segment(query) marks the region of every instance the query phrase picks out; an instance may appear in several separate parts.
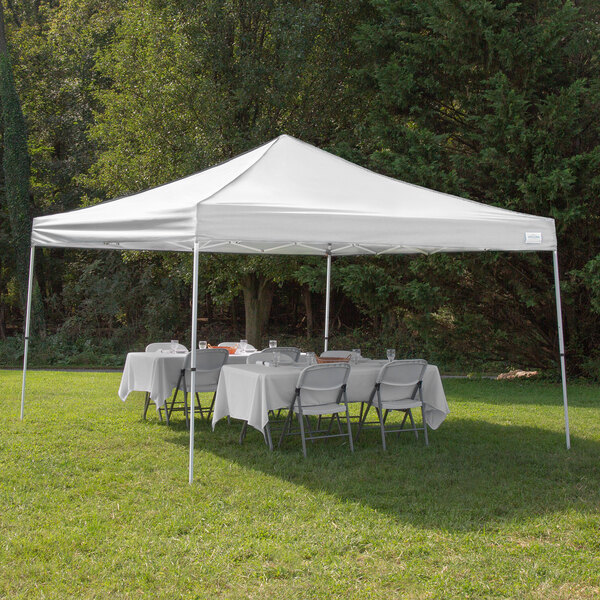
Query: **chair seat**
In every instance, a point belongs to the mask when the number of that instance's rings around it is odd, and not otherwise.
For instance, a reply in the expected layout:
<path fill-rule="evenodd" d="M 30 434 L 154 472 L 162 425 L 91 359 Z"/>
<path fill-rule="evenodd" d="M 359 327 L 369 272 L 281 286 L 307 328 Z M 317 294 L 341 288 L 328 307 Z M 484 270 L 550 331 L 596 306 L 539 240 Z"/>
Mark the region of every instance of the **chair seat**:
<path fill-rule="evenodd" d="M 333 402 L 332 403 L 316 405 L 317 406 L 302 406 L 302 413 L 305 415 L 320 415 L 335 414 L 339 413 L 346 412 L 346 405 Z M 296 404 L 294 407 L 294 411 L 297 415 L 299 411 Z"/>
<path fill-rule="evenodd" d="M 421 406 L 421 402 L 418 400 L 408 398 L 410 399 L 390 400 L 385 400 L 381 402 L 383 410 L 408 410 L 413 408 L 417 408 Z M 375 402 L 375 406 L 377 405 Z"/>

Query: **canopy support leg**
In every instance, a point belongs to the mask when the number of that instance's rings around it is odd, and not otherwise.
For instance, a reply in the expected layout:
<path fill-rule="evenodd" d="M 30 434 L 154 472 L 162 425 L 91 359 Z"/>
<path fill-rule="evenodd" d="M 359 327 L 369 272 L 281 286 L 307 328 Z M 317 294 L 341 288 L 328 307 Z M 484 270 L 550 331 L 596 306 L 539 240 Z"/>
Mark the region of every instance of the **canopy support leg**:
<path fill-rule="evenodd" d="M 566 447 L 570 450 L 570 435 L 568 409 L 567 387 L 566 380 L 565 350 L 563 328 L 560 288 L 558 256 L 557 251 L 553 250 L 554 277 L 556 300 L 557 320 L 561 373 L 565 424 L 566 442 Z"/>
<path fill-rule="evenodd" d="M 191 377 L 190 386 L 192 402 L 191 403 L 190 428 L 189 455 L 189 484 L 193 483 L 194 455 L 195 407 L 194 397 L 196 388 L 196 359 L 197 337 L 197 321 L 198 299 L 198 283 L 199 251 L 199 242 L 194 242 L 193 258 L 192 309 L 191 340 Z"/>
<path fill-rule="evenodd" d="M 325 318 L 324 345 L 324 351 L 328 351 L 329 331 L 330 300 L 331 271 L 331 245 L 329 245 L 327 252 L 327 261 L 326 284 L 326 295 Z"/>
<path fill-rule="evenodd" d="M 33 285 L 34 263 L 35 253 L 35 246 L 31 246 L 30 251 L 30 258 L 28 282 L 28 286 L 26 308 L 26 318 L 24 338 L 23 376 L 22 377 L 22 391 L 21 400 L 20 419 L 23 420 L 24 416 L 24 409 L 26 382 L 26 378 L 28 357 L 28 351 L 30 331 L 31 312 Z"/>

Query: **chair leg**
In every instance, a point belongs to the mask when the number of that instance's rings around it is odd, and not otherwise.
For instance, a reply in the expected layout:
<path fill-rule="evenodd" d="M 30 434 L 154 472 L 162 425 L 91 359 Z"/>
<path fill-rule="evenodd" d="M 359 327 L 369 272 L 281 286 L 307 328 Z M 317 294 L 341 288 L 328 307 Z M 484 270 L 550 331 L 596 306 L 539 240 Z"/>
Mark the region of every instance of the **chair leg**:
<path fill-rule="evenodd" d="M 407 412 L 409 416 L 411 424 L 415 434 L 415 437 L 418 441 L 418 432 L 413 418 L 411 409 L 410 408 Z"/>
<path fill-rule="evenodd" d="M 346 402 L 346 417 L 348 432 L 349 441 L 351 452 L 354 452 L 354 448 L 352 434 L 351 424 L 350 419 L 350 415 L 348 405 Z"/>
<path fill-rule="evenodd" d="M 188 393 L 184 392 L 184 413 L 186 422 L 186 426 L 189 430 L 190 424 L 188 407 L 187 394 Z"/>
<path fill-rule="evenodd" d="M 273 446 L 271 434 L 270 425 L 268 422 L 265 426 L 263 433 L 266 442 L 268 446 L 270 451 L 273 452 Z"/>
<path fill-rule="evenodd" d="M 196 391 L 195 396 L 195 398 L 198 414 L 199 412 L 200 418 L 202 418 L 205 410 L 202 406 L 201 403 L 200 398 L 198 393 Z"/>
<path fill-rule="evenodd" d="M 214 409 L 214 407 L 216 396 L 216 391 L 215 391 L 212 398 L 211 403 L 208 410 L 207 418 L 207 422 L 210 422 L 210 419 Z"/>
<path fill-rule="evenodd" d="M 397 433 L 397 437 L 399 438 L 401 434 L 404 427 L 406 421 L 408 417 L 407 411 L 402 411 L 404 414 L 403 419 L 400 425 L 399 429 Z"/>
<path fill-rule="evenodd" d="M 239 443 L 240 445 L 242 444 L 244 440 L 246 435 L 248 422 L 246 421 L 244 421 L 242 427 L 242 429 L 240 433 Z"/>
<path fill-rule="evenodd" d="M 310 438 L 311 443 L 314 444 L 314 434 L 312 430 L 308 416 L 305 416 L 307 429 Z"/>
<path fill-rule="evenodd" d="M 300 408 L 298 416 L 298 418 L 300 425 L 301 436 L 302 446 L 304 458 L 307 458 L 306 443 L 304 427 L 304 422 L 303 424 L 304 417 Z"/>
<path fill-rule="evenodd" d="M 329 425 L 327 430 L 327 434 L 328 436 L 331 432 L 331 431 L 335 417 L 336 416 L 332 414 L 330 419 L 329 421 Z"/>
<path fill-rule="evenodd" d="M 359 422 L 357 433 L 355 439 L 358 440 L 364 423 L 366 422 L 367 416 L 371 407 L 371 402 L 372 404 L 371 398 L 367 404 L 367 407 L 363 414 L 364 403 L 361 403 L 361 416 Z"/>
<path fill-rule="evenodd" d="M 149 392 L 146 392 L 144 407 L 143 414 L 143 420 L 146 420 L 147 412 L 149 406 L 150 400 L 150 396 Z"/>
<path fill-rule="evenodd" d="M 385 451 L 387 450 L 386 446 L 385 433 L 385 426 L 383 418 L 383 410 L 381 404 L 381 399 L 378 392 L 378 405 L 379 405 L 376 409 L 378 414 L 380 425 L 382 441 L 383 449 Z"/>
<path fill-rule="evenodd" d="M 422 418 L 423 422 L 423 426 L 425 442 L 425 445 L 428 446 L 428 439 L 427 424 L 425 418 L 425 414 L 424 407 L 425 406 L 421 405 Z"/>
<path fill-rule="evenodd" d="M 171 415 L 173 411 L 176 400 L 179 390 L 179 388 L 177 388 L 173 397 L 170 408 L 168 406 L 168 401 L 165 401 L 166 410 L 165 408 L 165 410 L 167 418 L 167 423 L 169 422 L 169 418 Z"/>
<path fill-rule="evenodd" d="M 284 423 L 283 429 L 279 439 L 278 446 L 280 449 L 287 431 L 288 426 L 292 427 L 291 426 L 291 421 L 293 417 L 293 412 L 291 409 L 288 414 Z"/>

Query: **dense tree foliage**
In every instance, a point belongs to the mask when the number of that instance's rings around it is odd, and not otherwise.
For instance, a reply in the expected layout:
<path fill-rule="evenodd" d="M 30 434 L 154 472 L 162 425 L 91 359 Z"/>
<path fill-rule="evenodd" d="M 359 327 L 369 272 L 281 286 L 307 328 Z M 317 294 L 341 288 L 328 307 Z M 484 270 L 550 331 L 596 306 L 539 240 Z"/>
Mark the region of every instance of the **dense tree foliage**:
<path fill-rule="evenodd" d="M 286 132 L 383 173 L 421 185 L 512 209 L 556 218 L 571 371 L 599 376 L 600 254 L 596 224 L 599 213 L 600 10 L 594 2 L 473 0 L 356 0 L 286 1 L 94 0 L 14 0 L 6 5 L 7 34 L 17 85 L 29 131 L 30 187 L 34 214 L 60 211 L 159 185 L 210 166 Z M 447 365 L 514 362 L 526 366 L 552 366 L 557 349 L 551 262 L 549 255 L 495 253 L 482 255 L 334 259 L 333 329 L 339 343 L 395 344 L 403 355 L 421 354 Z M 191 257 L 148 253 L 52 252 L 42 252 L 38 274 L 49 326 L 62 340 L 107 339 L 120 350 L 151 339 L 188 335 Z M 319 337 L 323 323 L 324 259 L 227 257 L 201 257 L 202 336 L 207 337 L 245 336 L 257 342 L 276 331 L 289 336 Z M 17 333 L 22 317 L 18 300 L 19 262 L 28 248 L 14 245 L 4 201 L 0 228 L 0 336 Z"/>
<path fill-rule="evenodd" d="M 581 365 L 595 355 L 599 322 L 588 293 L 598 285 L 579 271 L 596 259 L 598 244 L 600 125 L 597 118 L 600 95 L 598 73 L 600 9 L 597 4 L 550 1 L 529 3 L 437 0 L 426 2 L 376 2 L 377 15 L 359 29 L 358 44 L 365 58 L 362 81 L 372 94 L 368 141 L 363 148 L 372 166 L 399 178 L 507 208 L 556 218 L 566 296 L 565 313 L 570 353 Z M 554 306 L 549 290 L 552 266 L 548 255 L 503 254 L 420 261 L 425 276 L 415 281 L 436 282 L 443 291 L 433 308 L 448 310 L 455 325 L 475 319 L 481 343 L 505 354 L 516 345 L 533 361 L 541 354 L 548 360 L 556 353 Z"/>

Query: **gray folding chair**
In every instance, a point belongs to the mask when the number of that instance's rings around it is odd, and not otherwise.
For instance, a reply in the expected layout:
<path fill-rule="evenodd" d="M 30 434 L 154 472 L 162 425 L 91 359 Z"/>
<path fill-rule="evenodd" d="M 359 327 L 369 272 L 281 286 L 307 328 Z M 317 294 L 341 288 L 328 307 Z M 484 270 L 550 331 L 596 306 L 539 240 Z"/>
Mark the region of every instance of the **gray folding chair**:
<path fill-rule="evenodd" d="M 171 342 L 159 342 L 157 343 L 151 343 L 146 346 L 145 352 L 156 352 L 160 350 L 172 350 Z M 149 392 L 146 392 L 145 399 L 143 414 L 143 418 L 145 421 L 150 402 L 150 396 Z M 175 349 L 177 352 L 182 350 L 187 352 L 187 348 L 183 345 L 178 343 Z M 158 407 L 158 412 L 160 421 L 162 421 L 162 407 Z M 168 416 L 165 410 L 166 419 L 168 425 Z"/>
<path fill-rule="evenodd" d="M 350 448 L 354 452 L 351 426 L 346 394 L 346 385 L 350 370 L 348 363 L 331 363 L 333 364 L 314 365 L 303 369 L 299 376 L 293 400 L 279 440 L 279 447 L 281 447 L 284 437 L 291 434 L 292 419 L 294 414 L 298 417 L 304 457 L 307 457 L 306 446 L 306 440 L 312 440 L 337 437 L 348 437 Z M 312 430 L 308 416 L 320 416 L 331 415 L 331 419 L 327 430 Z M 346 413 L 347 433 L 342 433 L 339 413 Z M 334 417 L 337 418 L 339 434 L 330 433 Z M 305 426 L 308 432 L 306 435 Z"/>
<path fill-rule="evenodd" d="M 300 349 L 295 347 L 278 347 L 274 348 L 267 348 L 248 356 L 247 360 L 247 364 L 255 364 L 256 362 L 271 361 L 274 353 L 278 352 L 281 357 L 286 357 L 292 360 L 288 362 L 297 362 L 300 355 Z"/>
<path fill-rule="evenodd" d="M 424 431 L 425 444 L 428 445 L 428 436 L 424 410 L 422 391 L 422 379 L 427 366 L 427 360 L 415 359 L 417 360 L 399 360 L 388 363 L 382 367 L 378 374 L 374 388 L 368 401 L 367 407 L 359 423 L 357 439 L 363 429 L 370 428 L 364 425 L 376 423 L 381 432 L 383 448 L 386 451 L 386 433 L 408 431 L 413 431 L 418 440 L 418 431 Z M 395 410 L 404 412 L 403 420 L 398 428 L 386 427 L 386 421 L 389 413 Z M 421 408 L 423 427 L 416 428 L 412 413 L 412 408 Z M 367 415 L 373 405 L 378 415 L 378 421 L 367 423 Z M 412 425 L 412 429 L 403 429 L 408 417 Z"/>
<path fill-rule="evenodd" d="M 151 343 L 146 346 L 145 352 L 155 352 L 161 350 L 172 350 L 171 342 L 159 342 L 157 343 Z M 188 351 L 186 347 L 182 344 L 178 343 L 175 348 L 176 351 Z"/>
<path fill-rule="evenodd" d="M 172 411 L 184 411 L 186 424 L 189 428 L 189 410 L 187 397 L 189 393 L 195 394 L 199 415 L 204 417 L 209 421 L 214 405 L 216 391 L 222 366 L 227 362 L 230 353 L 224 348 L 199 350 L 196 351 L 196 375 L 195 390 L 191 390 L 191 352 L 186 356 L 184 367 L 181 371 L 175 392 L 167 414 L 170 419 Z M 201 406 L 199 394 L 207 392 L 214 392 L 209 406 Z M 177 401 L 178 391 L 183 391 L 183 401 Z"/>
<path fill-rule="evenodd" d="M 341 350 L 331 350 L 329 351 L 325 351 L 320 354 L 320 357 L 325 358 L 348 358 L 351 360 L 355 358 L 358 354 L 351 351 Z"/>

